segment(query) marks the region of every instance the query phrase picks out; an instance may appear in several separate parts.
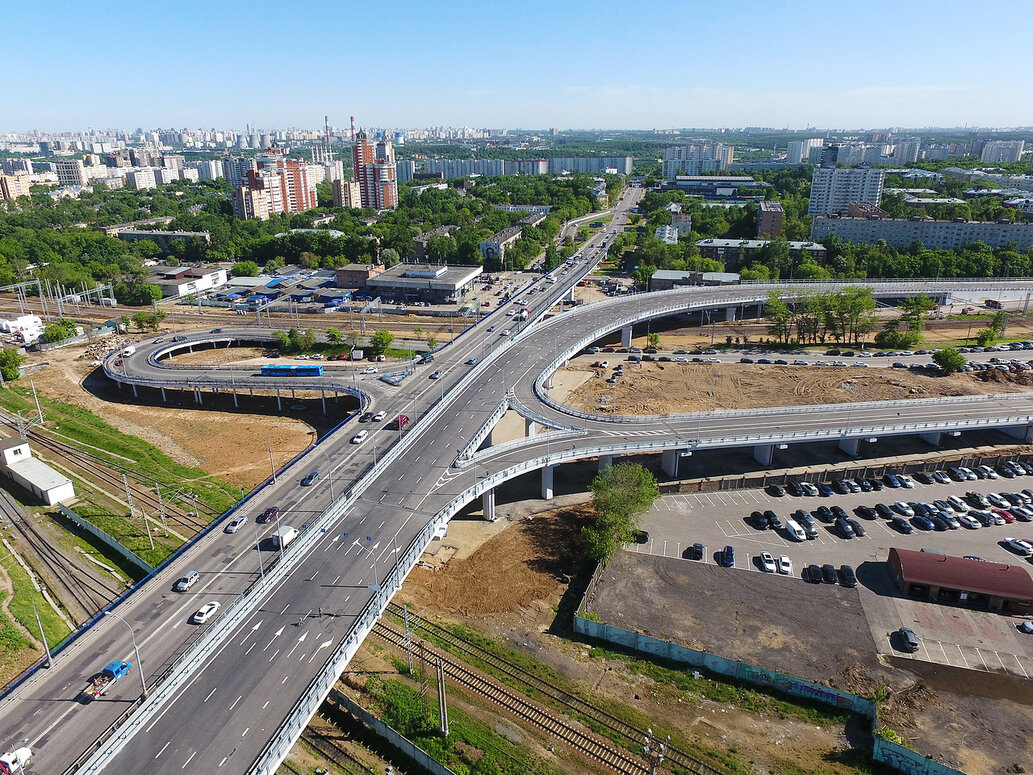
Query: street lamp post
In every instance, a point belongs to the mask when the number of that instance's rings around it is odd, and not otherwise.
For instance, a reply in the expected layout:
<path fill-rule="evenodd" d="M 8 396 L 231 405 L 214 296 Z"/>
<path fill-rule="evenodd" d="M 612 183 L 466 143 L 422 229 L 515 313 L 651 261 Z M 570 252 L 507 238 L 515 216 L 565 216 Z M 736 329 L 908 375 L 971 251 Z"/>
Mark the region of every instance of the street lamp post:
<path fill-rule="evenodd" d="M 126 626 L 130 633 L 141 680 L 144 698 L 146 698 L 148 693 L 145 676 L 143 671 L 141 658 L 135 638 L 135 634 L 131 626 L 120 616 L 110 611 L 105 611 L 104 616 L 111 616 L 119 620 Z"/>

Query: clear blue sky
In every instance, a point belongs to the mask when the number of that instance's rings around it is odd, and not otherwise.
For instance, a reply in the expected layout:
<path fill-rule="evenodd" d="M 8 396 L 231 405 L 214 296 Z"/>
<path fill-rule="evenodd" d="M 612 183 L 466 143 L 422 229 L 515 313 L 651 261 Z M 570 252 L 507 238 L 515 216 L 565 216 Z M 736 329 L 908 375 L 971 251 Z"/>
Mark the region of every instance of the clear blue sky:
<path fill-rule="evenodd" d="M 5 36 L 0 51 L 0 131 L 98 127 L 318 127 L 325 112 L 340 127 L 354 114 L 359 125 L 407 127 L 429 126 L 603 128 L 715 127 L 752 125 L 824 128 L 1033 125 L 1032 1 L 1011 0 L 977 3 L 954 0 L 871 0 L 862 4 L 822 0 L 595 0 L 437 0 L 355 3 L 348 0 L 157 2 L 39 0 L 5 4 Z"/>

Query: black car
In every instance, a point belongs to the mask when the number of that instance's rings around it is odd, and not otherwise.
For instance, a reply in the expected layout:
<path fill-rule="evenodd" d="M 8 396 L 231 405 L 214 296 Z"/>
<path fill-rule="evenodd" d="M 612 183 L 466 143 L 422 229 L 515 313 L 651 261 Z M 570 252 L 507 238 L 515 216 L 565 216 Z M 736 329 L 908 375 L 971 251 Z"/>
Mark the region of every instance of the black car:
<path fill-rule="evenodd" d="M 787 492 L 791 495 L 795 497 L 799 497 L 803 495 L 803 490 L 799 483 L 794 481 L 795 482 L 788 482 L 785 488 Z"/>
<path fill-rule="evenodd" d="M 640 530 L 635 531 L 633 536 L 635 543 L 640 544 L 644 544 L 649 543 L 650 539 L 650 535 L 648 531 Z"/>
<path fill-rule="evenodd" d="M 862 492 L 870 492 L 874 489 L 870 481 L 866 479 L 860 479 L 856 481 Z"/>
<path fill-rule="evenodd" d="M 834 491 L 840 494 L 847 494 L 851 491 L 848 486 L 843 480 L 834 480 L 831 484 Z"/>
<path fill-rule="evenodd" d="M 782 522 L 775 512 L 770 510 L 766 510 L 763 515 L 771 529 L 775 530 L 783 528 Z"/>
<path fill-rule="evenodd" d="M 810 564 L 805 569 L 803 576 L 804 579 L 810 583 L 820 584 L 822 581 L 822 572 L 820 567 L 814 564 Z"/>
<path fill-rule="evenodd" d="M 857 507 L 854 512 L 858 514 L 857 515 L 870 520 L 876 519 L 878 515 L 875 509 L 871 507 L 862 505 Z"/>
<path fill-rule="evenodd" d="M 318 470 L 312 471 L 301 480 L 301 486 L 309 486 L 315 483 L 318 479 L 320 474 Z"/>
<path fill-rule="evenodd" d="M 847 539 L 851 539 L 855 537 L 855 533 L 849 522 L 845 519 L 837 519 L 835 522 L 835 527 L 843 538 Z"/>
<path fill-rule="evenodd" d="M 895 516 L 890 520 L 890 524 L 900 532 L 904 534 L 911 534 L 914 529 L 910 523 L 903 517 L 899 516 Z"/>
<path fill-rule="evenodd" d="M 784 487 L 778 484 L 772 484 L 767 487 L 768 493 L 776 497 L 782 497 L 787 493 Z"/>
<path fill-rule="evenodd" d="M 933 510 L 929 504 L 922 502 L 914 502 L 909 504 L 915 513 L 920 516 L 930 516 L 933 512 Z"/>
<path fill-rule="evenodd" d="M 934 530 L 943 532 L 949 530 L 949 524 L 937 515 L 931 515 L 927 517 L 934 527 Z"/>
<path fill-rule="evenodd" d="M 373 412 L 364 412 L 358 419 L 358 423 L 367 423 L 371 421 L 373 416 Z"/>
<path fill-rule="evenodd" d="M 703 543 L 695 543 L 685 549 L 682 556 L 686 559 L 695 560 L 703 560 L 705 549 Z"/>
<path fill-rule="evenodd" d="M 928 485 L 934 483 L 933 478 L 928 473 L 922 472 L 914 473 L 912 478 L 920 483 Z"/>
<path fill-rule="evenodd" d="M 871 485 L 872 491 L 878 492 L 882 490 L 884 486 L 882 482 L 877 479 L 870 478 L 863 480 Z"/>
<path fill-rule="evenodd" d="M 967 481 L 967 478 L 963 472 L 957 467 L 951 467 L 947 469 L 947 473 L 950 478 L 957 482 Z"/>
<path fill-rule="evenodd" d="M 831 507 L 830 509 L 835 519 L 846 519 L 848 516 L 847 512 L 840 506 L 836 505 Z"/>
<path fill-rule="evenodd" d="M 768 530 L 768 522 L 764 515 L 759 511 L 753 511 L 750 516 L 750 520 L 755 527 L 760 530 Z"/>
<path fill-rule="evenodd" d="M 880 503 L 876 505 L 875 509 L 878 515 L 886 519 L 892 519 L 896 516 L 894 511 L 888 504 Z"/>
<path fill-rule="evenodd" d="M 830 523 L 834 521 L 834 517 L 831 511 L 827 506 L 821 505 L 815 510 L 815 514 L 824 522 Z"/>
<path fill-rule="evenodd" d="M 866 536 L 866 530 L 862 524 L 855 519 L 847 519 L 846 521 L 850 526 L 853 530 L 857 537 L 862 537 Z"/>
<path fill-rule="evenodd" d="M 745 364 L 752 364 L 754 363 L 754 359 L 748 357 L 744 357 L 740 359 L 740 363 Z"/>
<path fill-rule="evenodd" d="M 852 588 L 857 586 L 857 579 L 854 571 L 852 567 L 848 565 L 841 565 L 840 570 L 841 583 L 845 587 Z"/>
<path fill-rule="evenodd" d="M 832 584 L 836 584 L 838 581 L 838 577 L 837 570 L 833 564 L 824 564 L 821 568 L 822 579 L 825 583 Z"/>

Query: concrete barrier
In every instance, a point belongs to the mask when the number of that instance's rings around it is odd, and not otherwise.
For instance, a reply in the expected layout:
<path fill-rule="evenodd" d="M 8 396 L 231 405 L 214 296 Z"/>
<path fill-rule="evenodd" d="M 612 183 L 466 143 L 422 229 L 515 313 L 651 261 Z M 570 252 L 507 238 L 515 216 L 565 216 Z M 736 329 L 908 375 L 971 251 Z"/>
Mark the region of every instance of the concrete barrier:
<path fill-rule="evenodd" d="M 124 546 L 111 536 L 65 506 L 59 504 L 59 509 L 62 514 L 85 532 L 89 534 L 107 546 L 139 570 L 146 576 L 154 572 L 154 568 L 133 552 Z"/>

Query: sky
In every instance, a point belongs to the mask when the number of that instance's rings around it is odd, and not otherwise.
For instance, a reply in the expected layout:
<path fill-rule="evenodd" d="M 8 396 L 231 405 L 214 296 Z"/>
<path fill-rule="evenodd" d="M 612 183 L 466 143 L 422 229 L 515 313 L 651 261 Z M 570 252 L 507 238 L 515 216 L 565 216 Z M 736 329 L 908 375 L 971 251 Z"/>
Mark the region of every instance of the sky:
<path fill-rule="evenodd" d="M 359 126 L 396 127 L 460 126 L 497 128 L 628 129 L 756 126 L 835 129 L 942 126 L 1033 126 L 1033 45 L 1033 1 L 896 0 L 858 3 L 829 0 L 547 0 L 437 0 L 354 3 L 349 0 L 210 0 L 198 3 L 109 0 L 38 0 L 4 5 L 5 41 L 0 48 L 0 132 L 97 128 L 320 127 L 326 113 L 334 126 L 345 127 L 353 114 Z"/>

